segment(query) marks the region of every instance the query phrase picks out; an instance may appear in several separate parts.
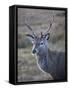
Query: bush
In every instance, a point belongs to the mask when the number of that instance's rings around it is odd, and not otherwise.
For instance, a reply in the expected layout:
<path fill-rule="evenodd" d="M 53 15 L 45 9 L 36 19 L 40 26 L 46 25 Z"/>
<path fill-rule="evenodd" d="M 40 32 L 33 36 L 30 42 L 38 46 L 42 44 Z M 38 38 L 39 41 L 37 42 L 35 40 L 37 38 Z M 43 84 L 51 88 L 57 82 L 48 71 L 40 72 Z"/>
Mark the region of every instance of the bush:
<path fill-rule="evenodd" d="M 31 46 L 32 45 L 28 38 L 25 37 L 25 35 L 19 34 L 18 35 L 18 48 L 26 48 Z"/>

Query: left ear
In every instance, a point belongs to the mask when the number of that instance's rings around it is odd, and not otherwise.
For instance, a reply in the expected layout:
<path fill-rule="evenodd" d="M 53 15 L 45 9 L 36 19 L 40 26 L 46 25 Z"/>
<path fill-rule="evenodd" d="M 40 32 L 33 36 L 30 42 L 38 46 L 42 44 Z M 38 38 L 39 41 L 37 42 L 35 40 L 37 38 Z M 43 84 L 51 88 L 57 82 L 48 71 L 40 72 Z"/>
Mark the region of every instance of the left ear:
<path fill-rule="evenodd" d="M 31 41 L 32 44 L 34 41 L 34 36 L 30 34 L 26 34 L 26 36 L 28 36 L 30 41 Z"/>
<path fill-rule="evenodd" d="M 48 40 L 49 40 L 50 36 L 50 33 L 48 33 L 45 35 L 45 39 Z"/>

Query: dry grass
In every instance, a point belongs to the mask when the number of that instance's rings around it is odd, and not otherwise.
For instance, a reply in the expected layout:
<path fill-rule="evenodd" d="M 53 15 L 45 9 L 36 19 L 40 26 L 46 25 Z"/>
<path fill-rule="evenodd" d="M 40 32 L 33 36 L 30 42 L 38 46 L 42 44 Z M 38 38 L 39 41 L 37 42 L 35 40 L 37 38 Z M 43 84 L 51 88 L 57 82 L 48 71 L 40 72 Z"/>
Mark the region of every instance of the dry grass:
<path fill-rule="evenodd" d="M 29 81 L 42 80 L 50 80 L 53 78 L 47 73 L 45 74 L 40 71 L 37 66 L 37 62 L 36 64 L 37 61 L 33 55 L 31 53 L 31 49 L 27 48 L 25 49 L 18 49 L 18 81 L 20 82 L 25 81 Z"/>

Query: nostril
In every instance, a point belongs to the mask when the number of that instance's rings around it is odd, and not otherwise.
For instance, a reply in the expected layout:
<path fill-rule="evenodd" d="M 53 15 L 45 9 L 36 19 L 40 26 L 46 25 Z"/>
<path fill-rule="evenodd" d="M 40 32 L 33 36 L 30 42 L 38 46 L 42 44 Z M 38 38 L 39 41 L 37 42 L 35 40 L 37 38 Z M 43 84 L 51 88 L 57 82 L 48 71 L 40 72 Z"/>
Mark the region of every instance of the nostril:
<path fill-rule="evenodd" d="M 32 52 L 34 55 L 36 52 L 35 48 Z"/>

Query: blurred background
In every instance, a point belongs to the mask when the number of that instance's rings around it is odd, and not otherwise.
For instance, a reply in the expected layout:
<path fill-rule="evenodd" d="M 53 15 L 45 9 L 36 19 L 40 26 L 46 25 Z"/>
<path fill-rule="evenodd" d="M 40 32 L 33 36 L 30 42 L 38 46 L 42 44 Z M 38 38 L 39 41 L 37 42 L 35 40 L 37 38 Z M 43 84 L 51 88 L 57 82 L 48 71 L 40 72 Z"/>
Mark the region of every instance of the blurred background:
<path fill-rule="evenodd" d="M 28 37 L 26 37 L 26 34 L 32 34 L 32 33 L 25 24 L 25 23 L 29 24 L 34 32 L 38 34 L 36 35 L 40 35 L 41 32 L 45 33 L 47 30 L 50 24 L 50 21 L 52 21 L 52 17 L 54 14 L 54 22 L 52 22 L 53 24 L 50 31 L 49 30 L 50 34 L 49 45 L 50 50 L 57 51 L 61 51 L 65 52 L 65 13 L 64 11 L 52 10 L 47 10 L 35 9 L 19 8 L 18 11 L 18 82 L 33 81 L 48 80 L 53 80 L 52 76 L 50 74 L 46 73 L 44 73 L 41 71 L 40 70 L 37 65 L 37 60 L 35 56 L 33 55 L 32 54 L 32 45 Z"/>

